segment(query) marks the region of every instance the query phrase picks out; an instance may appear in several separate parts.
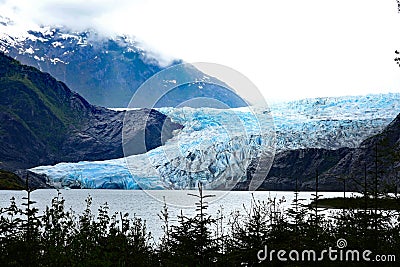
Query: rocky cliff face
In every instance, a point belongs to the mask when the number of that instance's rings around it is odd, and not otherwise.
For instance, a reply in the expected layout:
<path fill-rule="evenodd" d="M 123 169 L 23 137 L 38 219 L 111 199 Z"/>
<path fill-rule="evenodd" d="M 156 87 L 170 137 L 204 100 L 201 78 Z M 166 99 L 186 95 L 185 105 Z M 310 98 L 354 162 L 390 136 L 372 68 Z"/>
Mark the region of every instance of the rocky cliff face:
<path fill-rule="evenodd" d="M 314 185 L 313 183 L 318 172 L 320 174 L 327 171 L 338 163 L 351 149 L 345 148 L 334 150 L 332 150 L 311 148 L 309 149 L 304 149 L 287 151 L 277 154 L 271 169 L 266 180 L 264 182 L 261 187 L 266 190 L 292 190 L 296 188 L 296 177 L 298 184 L 298 190 L 314 190 Z M 337 183 L 326 183 L 321 180 L 321 190 L 337 190 Z"/>
<path fill-rule="evenodd" d="M 327 180 L 331 180 L 340 176 L 346 178 L 349 189 L 359 191 L 364 190 L 366 180 L 367 184 L 367 190 L 374 191 L 376 180 L 378 189 L 383 190 L 387 190 L 394 191 L 400 184 L 400 113 L 382 132 L 369 138 L 362 142 L 358 148 L 352 150 L 344 157 L 331 169 L 321 177 Z"/>
<path fill-rule="evenodd" d="M 124 117 L 127 122 L 138 126 L 125 137 L 127 141 L 137 138 L 141 134 L 146 133 L 147 145 L 131 152 L 134 153 L 141 153 L 158 146 L 164 141 L 172 136 L 172 131 L 182 126 L 174 123 L 166 116 L 154 110 L 143 109 L 126 112 L 118 112 L 91 105 L 78 94 L 72 91 L 63 83 L 57 81 L 48 74 L 41 72 L 35 68 L 22 65 L 8 56 L 0 54 L 0 117 L 1 122 L 0 129 L 0 168 L 10 169 L 25 168 L 64 161 L 99 160 L 121 157 L 123 156 L 122 143 L 122 128 Z"/>
<path fill-rule="evenodd" d="M 332 150 L 317 148 L 306 148 L 286 151 L 277 153 L 275 156 L 272 166 L 268 175 L 258 190 L 284 190 L 291 191 L 296 189 L 296 178 L 297 180 L 297 189 L 303 191 L 315 190 L 315 178 L 317 174 L 321 175 L 332 168 L 344 157 L 352 150 L 349 148 L 341 148 L 336 150 Z M 341 186 L 340 181 L 335 179 L 323 180 L 320 179 L 320 190 L 329 191 L 335 191 L 340 190 Z M 248 184 L 254 170 L 254 166 L 250 165 L 248 169 L 248 179 L 246 182 L 240 183 L 236 186 L 235 190 L 247 190 Z"/>

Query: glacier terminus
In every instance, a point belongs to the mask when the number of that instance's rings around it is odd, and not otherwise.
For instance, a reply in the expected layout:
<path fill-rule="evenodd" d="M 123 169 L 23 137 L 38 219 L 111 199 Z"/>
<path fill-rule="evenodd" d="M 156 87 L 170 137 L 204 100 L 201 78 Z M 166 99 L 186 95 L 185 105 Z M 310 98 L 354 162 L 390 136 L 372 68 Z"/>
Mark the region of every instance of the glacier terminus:
<path fill-rule="evenodd" d="M 157 110 L 171 118 L 175 122 L 182 124 L 183 128 L 175 132 L 174 137 L 167 141 L 164 145 L 139 155 L 134 155 L 123 158 L 91 162 L 85 161 L 74 163 L 60 163 L 53 166 L 41 166 L 29 169 L 33 172 L 46 175 L 52 184 L 58 188 L 101 188 L 124 189 L 187 189 L 194 188 L 199 180 L 211 188 L 220 189 L 230 188 L 236 183 L 245 180 L 247 169 L 251 163 L 264 155 L 282 151 L 303 148 L 314 148 L 337 149 L 343 147 L 355 148 L 365 139 L 381 130 L 395 118 L 400 109 L 400 94 L 390 93 L 374 95 L 307 99 L 288 102 L 272 103 L 269 108 L 255 108 L 251 109 L 247 107 L 228 109 L 198 108 L 183 107 L 177 108 L 158 108 Z"/>

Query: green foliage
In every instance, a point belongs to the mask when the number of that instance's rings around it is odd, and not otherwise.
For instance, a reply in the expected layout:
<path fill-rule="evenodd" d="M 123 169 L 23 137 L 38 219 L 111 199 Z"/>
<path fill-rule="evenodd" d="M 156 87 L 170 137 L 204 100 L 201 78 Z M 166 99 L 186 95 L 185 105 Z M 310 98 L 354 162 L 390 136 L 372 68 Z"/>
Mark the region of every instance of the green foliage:
<path fill-rule="evenodd" d="M 259 266 L 359 266 L 357 262 L 324 261 L 320 262 L 279 262 L 276 258 L 272 261 L 258 262 L 257 253 L 267 245 L 269 249 L 282 250 L 310 250 L 321 251 L 330 247 L 336 248 L 336 241 L 342 237 L 348 241 L 348 249 L 371 250 L 375 254 L 396 255 L 400 249 L 400 218 L 398 210 L 385 211 L 372 209 L 346 209 L 328 214 L 317 211 L 312 206 L 302 205 L 297 192 L 290 208 L 283 208 L 284 199 L 269 198 L 265 200 L 257 200 L 253 197 L 250 206 L 233 212 L 226 218 L 222 214 L 222 208 L 215 219 L 207 213 L 208 204 L 205 200 L 213 195 L 204 195 L 200 184 L 198 194 L 190 194 L 198 199 L 194 217 L 186 216 L 181 212 L 176 223 L 172 221 L 166 203 L 160 214 L 164 235 L 156 245 L 146 227 L 146 222 L 139 218 L 120 213 L 109 214 L 108 204 L 104 203 L 99 209 L 96 217 L 92 212 L 92 197 L 86 198 L 86 208 L 79 216 L 71 210 L 65 210 L 65 201 L 59 192 L 41 216 L 30 199 L 31 190 L 28 189 L 23 209 L 17 206 L 14 197 L 10 201 L 10 207 L 0 210 L 0 261 L 3 266 Z M 224 223 L 223 219 L 228 219 L 228 223 Z M 362 266 L 369 266 L 363 262 Z"/>
<path fill-rule="evenodd" d="M 15 168 L 14 164 L 24 168 L 27 166 L 20 166 L 21 162 L 30 166 L 34 165 L 44 159 L 53 160 L 62 152 L 61 148 L 72 132 L 80 129 L 89 119 L 89 104 L 69 89 L 62 83 L 57 81 L 49 75 L 31 67 L 21 65 L 11 58 L 0 53 L 0 116 L 2 120 L 0 127 L 1 136 L 0 141 L 4 149 L 0 153 L 2 160 L 1 165 Z"/>
<path fill-rule="evenodd" d="M 147 233 L 145 223 L 139 218 L 128 219 L 128 215 L 116 214 L 109 216 L 107 203 L 100 207 L 97 218 L 94 217 L 91 211 L 91 205 L 92 201 L 90 195 L 86 200 L 86 209 L 80 216 L 76 216 L 73 211 L 65 211 L 64 200 L 59 193 L 52 201 L 52 205 L 46 209 L 42 216 L 37 215 L 38 210 L 31 206 L 35 203 L 30 200 L 30 191 L 28 191 L 24 210 L 18 208 L 15 203 L 15 198 L 11 199 L 10 207 L 1 211 L 0 224 L 0 261 L 3 266 L 136 266 L 150 266 L 156 263 L 151 242 L 151 235 Z"/>
<path fill-rule="evenodd" d="M 24 185 L 20 178 L 16 175 L 13 173 L 0 169 L 0 190 L 20 190 L 24 189 Z"/>
<path fill-rule="evenodd" d="M 364 196 L 355 196 L 357 197 L 342 198 L 344 197 L 327 198 L 323 198 L 318 200 L 318 206 L 333 209 L 362 209 L 366 207 L 370 209 L 375 207 L 375 200 L 370 197 L 365 198 Z M 396 198 L 381 197 L 376 200 L 378 209 L 390 210 L 400 210 L 400 199 Z M 311 203 L 310 206 L 316 205 L 315 203 Z"/>
<path fill-rule="evenodd" d="M 179 224 L 169 228 L 166 206 L 160 217 L 166 221 L 164 226 L 165 236 L 162 241 L 161 249 L 162 255 L 160 259 L 162 265 L 172 266 L 176 265 L 183 266 L 209 266 L 216 262 L 219 250 L 216 239 L 211 230 L 211 226 L 217 221 L 205 212 L 207 211 L 208 204 L 205 200 L 206 198 L 213 197 L 213 195 L 203 195 L 202 184 L 199 182 L 199 195 L 192 194 L 188 194 L 195 197 L 199 200 L 196 204 L 196 216 L 191 218 L 183 215 L 183 212 L 178 218 Z M 179 262 L 175 261 L 179 258 Z"/>

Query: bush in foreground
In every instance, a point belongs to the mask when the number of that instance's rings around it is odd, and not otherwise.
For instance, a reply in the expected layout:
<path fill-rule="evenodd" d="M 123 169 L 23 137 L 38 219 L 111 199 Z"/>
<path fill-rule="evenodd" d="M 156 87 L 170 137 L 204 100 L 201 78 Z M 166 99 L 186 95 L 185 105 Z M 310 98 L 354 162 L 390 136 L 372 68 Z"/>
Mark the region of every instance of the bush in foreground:
<path fill-rule="evenodd" d="M 337 239 L 344 238 L 349 243 L 346 249 L 371 250 L 375 254 L 395 255 L 400 249 L 400 220 L 398 211 L 362 210 L 343 210 L 327 216 L 322 214 L 320 208 L 313 206 L 301 206 L 297 197 L 289 210 L 282 208 L 283 200 L 271 199 L 260 201 L 253 198 L 250 207 L 243 207 L 244 212 L 236 211 L 226 217 L 222 216 L 222 212 L 215 218 L 207 214 L 207 199 L 212 195 L 204 195 L 200 185 L 198 195 L 192 195 L 198 199 L 195 216 L 187 217 L 181 213 L 176 224 L 171 224 L 167 205 L 160 213 L 164 235 L 157 244 L 146 229 L 146 223 L 141 219 L 136 217 L 130 218 L 128 214 L 117 213 L 109 215 L 107 202 L 101 206 L 96 217 L 92 213 L 91 207 L 92 201 L 91 197 L 86 198 L 86 208 L 82 214 L 77 215 L 71 210 L 65 210 L 65 202 L 60 193 L 52 200 L 52 204 L 40 215 L 30 199 L 30 191 L 25 199 L 24 208 L 18 207 L 12 198 L 8 208 L 0 210 L 0 261 L 2 266 L 257 266 L 366 266 L 365 262 L 329 261 L 327 257 L 320 261 L 278 261 L 277 257 L 260 261 L 256 255 L 267 245 L 270 250 L 314 250 L 319 252 L 330 247 L 336 248 Z M 384 266 L 396 266 L 395 262 L 386 262 Z"/>

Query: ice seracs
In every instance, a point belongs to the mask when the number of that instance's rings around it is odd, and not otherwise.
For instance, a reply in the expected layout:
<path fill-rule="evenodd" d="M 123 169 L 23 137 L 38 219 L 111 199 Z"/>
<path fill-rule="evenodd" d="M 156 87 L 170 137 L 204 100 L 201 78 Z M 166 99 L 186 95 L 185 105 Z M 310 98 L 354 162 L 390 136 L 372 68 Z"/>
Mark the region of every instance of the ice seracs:
<path fill-rule="evenodd" d="M 185 127 L 164 145 L 144 154 L 132 156 L 127 158 L 96 162 L 62 163 L 52 166 L 33 167 L 32 171 L 48 175 L 57 186 L 61 187 L 79 184 L 83 188 L 117 188 L 132 189 L 191 188 L 198 181 L 212 184 L 216 187 L 224 188 L 230 182 L 240 181 L 246 174 L 246 169 L 251 161 L 266 150 L 278 151 L 301 148 L 319 148 L 336 149 L 342 147 L 356 147 L 366 138 L 380 131 L 400 113 L 400 94 L 383 94 L 367 96 L 311 99 L 275 104 L 268 109 L 250 110 L 246 108 L 223 110 L 204 108 L 163 108 L 157 109 Z M 273 122 L 266 117 L 264 122 L 257 119 L 261 117 L 253 114 L 272 114 Z M 276 134 L 275 140 L 271 132 L 272 126 Z"/>

